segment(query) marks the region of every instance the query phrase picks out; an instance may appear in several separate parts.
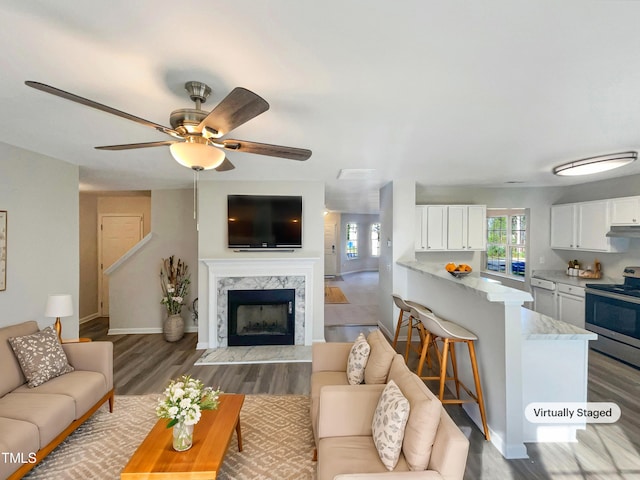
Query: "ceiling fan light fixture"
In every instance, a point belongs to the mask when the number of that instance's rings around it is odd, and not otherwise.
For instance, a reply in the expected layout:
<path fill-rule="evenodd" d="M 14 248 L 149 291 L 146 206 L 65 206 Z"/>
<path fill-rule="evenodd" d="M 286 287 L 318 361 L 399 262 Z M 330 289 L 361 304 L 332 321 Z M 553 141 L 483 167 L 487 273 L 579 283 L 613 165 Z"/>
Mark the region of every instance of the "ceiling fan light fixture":
<path fill-rule="evenodd" d="M 209 145 L 205 138 L 199 137 L 188 137 L 185 142 L 178 142 L 170 145 L 170 151 L 175 160 L 183 166 L 196 170 L 208 170 L 213 169 L 221 165 L 225 158 L 225 152 L 215 147 Z"/>
<path fill-rule="evenodd" d="M 637 152 L 633 151 L 624 152 L 599 156 L 573 161 L 556 167 L 552 170 L 555 175 L 568 176 L 575 176 L 592 174 L 606 171 L 621 167 L 630 163 L 637 159 Z"/>

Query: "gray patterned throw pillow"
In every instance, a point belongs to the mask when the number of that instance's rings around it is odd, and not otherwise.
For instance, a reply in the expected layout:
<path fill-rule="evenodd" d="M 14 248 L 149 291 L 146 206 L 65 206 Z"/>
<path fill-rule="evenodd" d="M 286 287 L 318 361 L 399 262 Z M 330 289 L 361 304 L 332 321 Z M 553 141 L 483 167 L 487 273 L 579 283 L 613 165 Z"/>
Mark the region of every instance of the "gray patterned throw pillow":
<path fill-rule="evenodd" d="M 347 366 L 347 377 L 349 384 L 354 385 L 361 384 L 364 379 L 365 368 L 370 354 L 370 347 L 363 333 L 360 333 L 350 350 Z"/>
<path fill-rule="evenodd" d="M 31 335 L 9 338 L 8 340 L 16 356 L 27 381 L 29 387 L 36 387 L 51 379 L 74 370 L 69 363 L 66 355 L 59 341 L 56 331 L 51 326 Z"/>
<path fill-rule="evenodd" d="M 405 428 L 410 412 L 410 406 L 409 402 L 403 395 L 399 388 L 393 380 L 390 380 L 383 391 L 374 414 L 372 423 L 373 439 L 380 458 L 387 470 L 392 471 L 397 465 L 401 451 L 403 442 Z"/>

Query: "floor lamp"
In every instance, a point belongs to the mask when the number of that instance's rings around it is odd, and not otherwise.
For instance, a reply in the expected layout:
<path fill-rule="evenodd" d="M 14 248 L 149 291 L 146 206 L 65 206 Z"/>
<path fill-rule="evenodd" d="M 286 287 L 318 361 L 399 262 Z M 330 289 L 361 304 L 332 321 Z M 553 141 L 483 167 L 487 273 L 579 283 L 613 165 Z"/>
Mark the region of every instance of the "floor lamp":
<path fill-rule="evenodd" d="M 67 317 L 73 315 L 73 306 L 72 295 L 68 294 L 50 294 L 48 297 L 45 309 L 45 317 L 55 317 L 56 319 L 54 327 L 60 340 L 61 340 L 61 330 L 62 328 L 60 318 L 63 317 Z"/>

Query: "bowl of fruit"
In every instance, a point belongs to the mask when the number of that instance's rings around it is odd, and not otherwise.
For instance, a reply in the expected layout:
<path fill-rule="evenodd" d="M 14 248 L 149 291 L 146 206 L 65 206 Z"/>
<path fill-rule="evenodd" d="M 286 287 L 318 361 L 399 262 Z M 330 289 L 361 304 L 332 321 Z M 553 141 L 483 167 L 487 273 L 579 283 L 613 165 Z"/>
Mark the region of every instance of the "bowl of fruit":
<path fill-rule="evenodd" d="M 468 265 L 463 263 L 457 265 L 452 262 L 445 264 L 445 269 L 452 275 L 457 278 L 465 277 L 472 272 L 472 268 Z"/>

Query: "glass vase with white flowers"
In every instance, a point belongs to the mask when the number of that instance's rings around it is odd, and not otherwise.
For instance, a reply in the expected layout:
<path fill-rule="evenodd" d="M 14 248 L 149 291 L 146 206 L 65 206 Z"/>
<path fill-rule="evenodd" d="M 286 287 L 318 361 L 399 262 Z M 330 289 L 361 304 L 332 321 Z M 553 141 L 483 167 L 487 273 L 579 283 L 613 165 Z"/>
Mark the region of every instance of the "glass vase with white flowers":
<path fill-rule="evenodd" d="M 203 386 L 203 382 L 188 375 L 184 375 L 179 378 L 170 381 L 163 394 L 158 400 L 156 411 L 158 417 L 168 419 L 167 427 L 173 427 L 173 446 L 175 450 L 182 451 L 186 450 L 192 446 L 193 438 L 193 427 L 200 420 L 202 410 L 216 410 L 219 406 L 221 390 Z"/>

